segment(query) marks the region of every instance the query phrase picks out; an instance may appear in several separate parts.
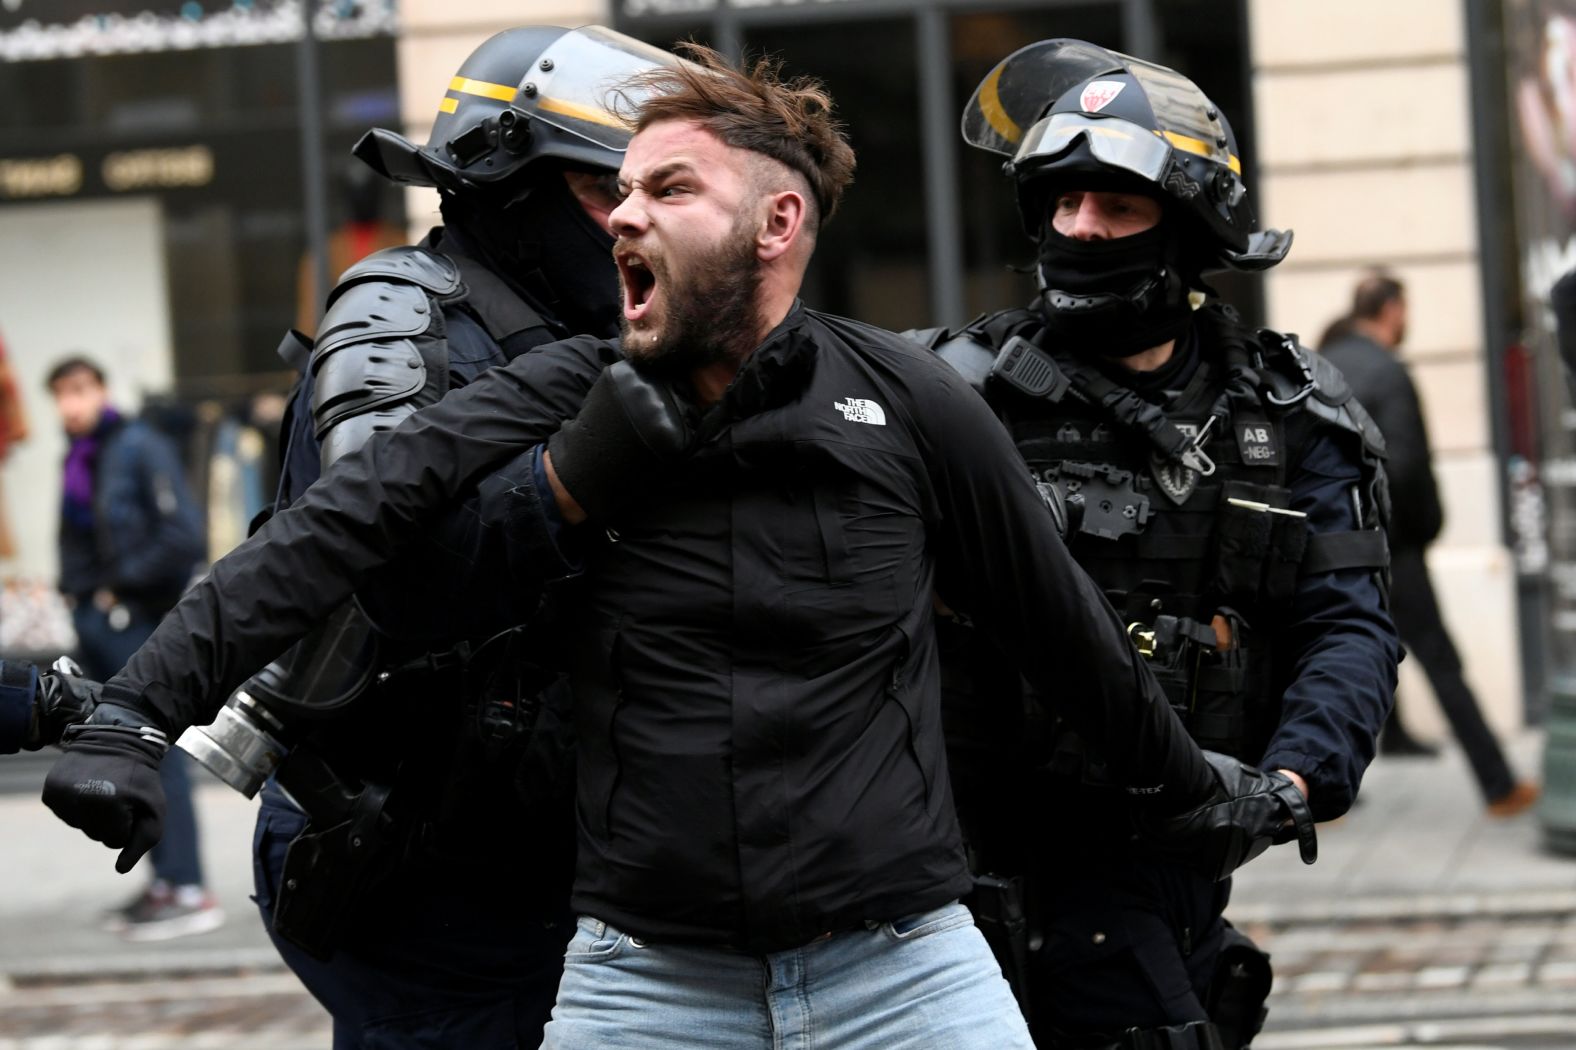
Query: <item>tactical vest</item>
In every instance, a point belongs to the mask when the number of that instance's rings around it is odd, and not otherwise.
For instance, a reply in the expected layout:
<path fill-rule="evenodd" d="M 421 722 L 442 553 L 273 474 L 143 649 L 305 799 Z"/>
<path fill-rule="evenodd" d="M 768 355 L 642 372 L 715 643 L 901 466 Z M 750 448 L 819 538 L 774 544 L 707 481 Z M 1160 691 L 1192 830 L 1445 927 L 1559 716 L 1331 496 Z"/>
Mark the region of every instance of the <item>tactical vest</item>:
<path fill-rule="evenodd" d="M 1083 500 L 1083 518 L 1068 547 L 1116 608 L 1193 737 L 1204 747 L 1255 762 L 1279 718 L 1271 642 L 1280 635 L 1301 576 L 1357 567 L 1383 574 L 1387 556 L 1382 527 L 1389 510 L 1381 468 L 1383 441 L 1336 371 L 1285 335 L 1246 329 L 1223 307 L 1208 307 L 1198 313 L 1199 362 L 1187 385 L 1162 407 L 1121 386 L 1089 362 L 1047 344 L 1035 314 L 1016 310 L 979 319 L 956 336 L 931 336 L 931 345 L 983 392 L 1005 425 L 1037 482 Z M 1319 427 L 1333 426 L 1360 439 L 1363 476 L 1356 499 L 1363 528 L 1352 532 L 1311 534 L 1304 514 L 1292 509 L 1287 477 L 1297 451 Z M 1056 733 L 1052 766 L 1097 782 L 1102 779 L 1069 733 Z"/>

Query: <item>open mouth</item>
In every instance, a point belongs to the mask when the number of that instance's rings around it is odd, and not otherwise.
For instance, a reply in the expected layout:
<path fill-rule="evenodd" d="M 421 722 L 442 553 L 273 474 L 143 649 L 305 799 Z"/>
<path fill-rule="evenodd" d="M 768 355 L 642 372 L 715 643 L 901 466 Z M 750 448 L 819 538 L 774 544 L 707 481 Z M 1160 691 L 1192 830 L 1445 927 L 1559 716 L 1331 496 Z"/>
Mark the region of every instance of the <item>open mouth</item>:
<path fill-rule="evenodd" d="M 657 289 L 657 278 L 651 267 L 638 255 L 627 253 L 617 257 L 624 294 L 624 315 L 627 321 L 639 322 L 649 311 Z"/>

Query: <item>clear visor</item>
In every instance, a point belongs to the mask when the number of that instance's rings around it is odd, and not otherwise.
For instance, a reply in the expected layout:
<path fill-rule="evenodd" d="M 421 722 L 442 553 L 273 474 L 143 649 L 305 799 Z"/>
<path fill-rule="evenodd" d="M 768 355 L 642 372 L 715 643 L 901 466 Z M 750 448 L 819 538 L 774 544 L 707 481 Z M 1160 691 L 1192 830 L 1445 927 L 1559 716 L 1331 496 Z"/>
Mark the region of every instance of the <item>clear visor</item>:
<path fill-rule="evenodd" d="M 1058 113 L 1042 119 L 1029 129 L 1014 157 L 1014 164 L 1021 170 L 1031 170 L 1036 161 L 1054 159 L 1075 144 L 1080 137 L 1086 141 L 1093 156 L 1106 165 L 1131 172 L 1153 182 L 1159 182 L 1173 150 L 1168 141 L 1153 132 L 1126 121 L 1112 118 L 1094 118 L 1076 113 Z"/>
<path fill-rule="evenodd" d="M 628 88 L 631 77 L 679 62 L 674 55 L 599 26 L 588 26 L 566 33 L 544 51 L 539 62 L 527 73 L 515 104 L 531 116 L 608 149 L 624 151 L 631 135 L 630 117 L 646 93 Z M 529 97 L 522 91 L 525 83 L 535 84 L 535 93 Z"/>

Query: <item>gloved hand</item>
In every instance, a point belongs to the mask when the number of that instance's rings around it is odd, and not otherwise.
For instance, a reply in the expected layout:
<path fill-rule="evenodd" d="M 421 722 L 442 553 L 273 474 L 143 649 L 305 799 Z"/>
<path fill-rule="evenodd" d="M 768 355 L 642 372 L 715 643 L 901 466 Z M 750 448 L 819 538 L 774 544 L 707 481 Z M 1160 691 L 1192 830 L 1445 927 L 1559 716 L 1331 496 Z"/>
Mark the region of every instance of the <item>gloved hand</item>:
<path fill-rule="evenodd" d="M 82 669 L 71 658 L 62 656 L 50 668 L 39 675 L 38 690 L 31 724 L 22 748 L 32 751 L 59 742 L 68 727 L 86 721 L 99 705 L 102 684 L 82 677 Z"/>
<path fill-rule="evenodd" d="M 688 450 L 692 435 L 682 410 L 668 386 L 641 373 L 628 361 L 618 361 L 604 370 L 589 390 L 577 416 L 567 422 L 548 441 L 548 453 L 559 482 L 592 521 L 604 521 L 630 502 Z"/>
<path fill-rule="evenodd" d="M 124 874 L 160 839 L 166 804 L 159 778 L 159 764 L 169 747 L 166 734 L 138 711 L 108 703 L 100 704 L 87 722 L 67 727 L 60 743 L 64 752 L 46 776 L 42 800 L 60 819 L 106 845 L 121 850 L 115 869 Z"/>
<path fill-rule="evenodd" d="M 1204 871 L 1220 881 L 1273 845 L 1297 838 L 1303 863 L 1312 865 L 1318 856 L 1316 830 L 1308 802 L 1290 779 L 1280 773 L 1263 771 L 1224 754 L 1207 751 L 1203 752 L 1220 784 L 1215 798 L 1193 809 L 1168 818 L 1140 818 L 1139 836 L 1158 854 Z"/>

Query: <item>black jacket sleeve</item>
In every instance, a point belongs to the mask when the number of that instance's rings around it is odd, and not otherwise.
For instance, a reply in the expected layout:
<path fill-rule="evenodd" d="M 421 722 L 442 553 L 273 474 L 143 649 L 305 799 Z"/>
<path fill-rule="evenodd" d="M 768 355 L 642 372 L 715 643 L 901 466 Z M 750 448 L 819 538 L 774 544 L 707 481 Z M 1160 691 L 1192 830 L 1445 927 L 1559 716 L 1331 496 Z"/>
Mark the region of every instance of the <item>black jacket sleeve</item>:
<path fill-rule="evenodd" d="M 1377 736 L 1391 707 L 1401 646 L 1374 573 L 1357 568 L 1301 577 L 1278 642 L 1276 665 L 1289 668 L 1289 678 L 1283 690 L 1280 721 L 1260 765 L 1267 769 L 1291 768 L 1310 783 L 1309 801 L 1317 820 L 1331 820 L 1348 811 L 1374 753 Z M 1306 513 L 1313 533 L 1353 530 L 1360 527 L 1351 497 L 1361 480 L 1354 437 L 1347 446 L 1326 434 L 1310 440 L 1290 475 L 1291 508 Z"/>
<path fill-rule="evenodd" d="M 156 716 L 170 733 L 209 720 L 232 690 L 350 597 L 357 587 L 421 531 L 425 523 L 496 464 L 545 439 L 574 412 L 599 371 L 617 356 L 612 344 L 581 337 L 551 346 L 493 370 L 341 459 L 293 505 L 217 564 L 183 599 L 105 689 L 105 698 L 136 704 Z"/>
<path fill-rule="evenodd" d="M 1152 800 L 1157 810 L 1172 813 L 1207 800 L 1215 790 L 1215 777 L 1172 710 L 1156 680 L 1130 642 L 1116 612 L 1068 552 L 1012 441 L 985 403 L 944 365 L 934 362 L 931 381 L 918 388 L 916 421 L 936 503 L 939 583 L 943 599 L 997 638 L 1028 679 L 1110 762 L 1110 767 L 1132 795 Z"/>

